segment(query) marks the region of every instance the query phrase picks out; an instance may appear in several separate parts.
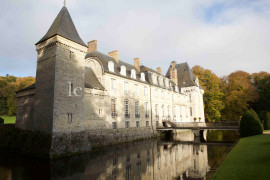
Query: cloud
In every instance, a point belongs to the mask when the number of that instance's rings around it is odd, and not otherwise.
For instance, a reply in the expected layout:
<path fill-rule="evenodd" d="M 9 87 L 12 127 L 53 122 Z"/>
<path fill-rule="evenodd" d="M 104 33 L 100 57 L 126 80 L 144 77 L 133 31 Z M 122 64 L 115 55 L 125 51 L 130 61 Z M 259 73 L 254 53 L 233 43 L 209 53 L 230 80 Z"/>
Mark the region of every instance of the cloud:
<path fill-rule="evenodd" d="M 67 0 L 67 6 L 79 33 L 85 42 L 95 39 L 98 40 L 98 50 L 104 53 L 114 50 L 119 50 L 120 59 L 133 64 L 133 57 L 141 57 L 141 63 L 154 69 L 160 65 L 165 73 L 171 61 L 188 62 L 190 66 L 198 65 L 212 70 L 220 76 L 225 75 L 240 69 L 249 72 L 270 71 L 270 53 L 268 49 L 270 41 L 270 3 L 265 0 L 252 1 L 246 0 L 235 1 L 231 0 L 180 1 L 176 0 L 162 1 L 164 0 L 135 1 L 129 2 L 122 0 L 109 1 L 103 0 L 98 1 L 80 0 Z M 34 45 L 47 31 L 63 5 L 63 1 L 46 0 L 40 1 L 29 0 L 25 1 L 12 0 L 1 3 L 0 12 L 0 23 L 4 26 L 0 30 L 1 41 L 0 48 L 0 75 L 11 74 L 22 76 L 35 75 L 36 67 L 36 54 Z"/>

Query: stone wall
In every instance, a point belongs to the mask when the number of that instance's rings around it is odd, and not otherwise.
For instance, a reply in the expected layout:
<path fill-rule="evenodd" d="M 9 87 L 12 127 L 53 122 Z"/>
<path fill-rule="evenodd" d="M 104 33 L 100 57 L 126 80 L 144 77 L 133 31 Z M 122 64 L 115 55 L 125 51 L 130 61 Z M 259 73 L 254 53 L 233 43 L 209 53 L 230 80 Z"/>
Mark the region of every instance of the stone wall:
<path fill-rule="evenodd" d="M 109 129 L 105 130 L 91 130 L 79 132 L 54 133 L 52 137 L 51 152 L 51 158 L 61 156 L 77 153 L 87 152 L 88 151 L 105 146 L 139 140 L 153 137 L 156 135 L 151 128 L 128 128 L 124 129 L 119 129 L 115 130 Z"/>

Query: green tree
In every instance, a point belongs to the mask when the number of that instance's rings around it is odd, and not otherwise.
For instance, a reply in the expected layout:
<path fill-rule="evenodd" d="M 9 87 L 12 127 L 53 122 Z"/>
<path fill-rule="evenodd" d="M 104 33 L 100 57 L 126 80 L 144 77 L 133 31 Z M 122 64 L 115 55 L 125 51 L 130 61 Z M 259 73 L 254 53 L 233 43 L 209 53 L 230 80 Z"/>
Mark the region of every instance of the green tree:
<path fill-rule="evenodd" d="M 261 72 L 257 73 L 253 73 L 251 76 L 252 83 L 257 90 L 259 97 L 258 101 L 254 102 L 252 106 L 257 112 L 262 111 L 270 111 L 270 74 L 266 72 Z"/>
<path fill-rule="evenodd" d="M 198 77 L 200 85 L 201 85 L 205 92 L 204 95 L 205 115 L 207 120 L 210 121 L 220 121 L 221 117 L 221 112 L 224 107 L 223 98 L 224 94 L 222 93 L 220 88 L 221 82 L 221 80 L 211 71 L 207 69 L 205 69 L 199 66 L 194 66 L 192 69 L 194 75 Z"/>

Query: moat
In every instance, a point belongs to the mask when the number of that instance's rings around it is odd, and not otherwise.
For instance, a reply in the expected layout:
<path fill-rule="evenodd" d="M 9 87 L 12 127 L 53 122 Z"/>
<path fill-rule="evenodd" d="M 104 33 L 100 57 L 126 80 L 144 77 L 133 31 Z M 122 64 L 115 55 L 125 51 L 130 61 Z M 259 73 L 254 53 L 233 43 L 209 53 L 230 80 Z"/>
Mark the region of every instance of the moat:
<path fill-rule="evenodd" d="M 162 139 L 154 139 L 108 147 L 95 153 L 88 153 L 55 160 L 50 160 L 36 159 L 24 156 L 10 150 L 2 149 L 0 155 L 0 180 L 32 180 L 69 179 L 67 180 L 88 179 L 150 179 L 164 180 L 169 179 L 209 179 L 221 164 L 238 140 L 238 135 L 236 131 L 208 131 L 206 141 L 195 140 L 192 132 L 183 132 L 174 136 L 168 136 Z"/>

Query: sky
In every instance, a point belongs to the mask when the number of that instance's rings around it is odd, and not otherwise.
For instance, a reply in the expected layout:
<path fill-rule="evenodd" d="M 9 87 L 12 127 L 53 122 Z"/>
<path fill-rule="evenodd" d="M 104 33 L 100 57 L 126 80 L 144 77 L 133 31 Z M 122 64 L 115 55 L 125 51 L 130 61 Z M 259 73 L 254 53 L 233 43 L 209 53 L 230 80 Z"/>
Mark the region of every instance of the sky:
<path fill-rule="evenodd" d="M 186 62 L 192 67 L 198 65 L 211 70 L 219 76 L 229 75 L 233 71 L 241 70 L 251 73 L 263 71 L 270 72 L 270 0 L 264 0 L 148 0 L 66 0 L 67 7 L 79 34 L 85 43 L 97 39 L 98 51 L 106 54 L 111 51 L 118 50 L 120 60 L 133 64 L 133 58 L 140 57 L 140 64 L 155 69 L 160 66 L 164 75 L 172 60 L 179 63 Z M 45 34 L 63 6 L 63 0 L 8 0 L 1 2 L 0 11 L 0 77 L 8 74 L 22 77 L 35 76 L 37 56 L 35 45 Z"/>

